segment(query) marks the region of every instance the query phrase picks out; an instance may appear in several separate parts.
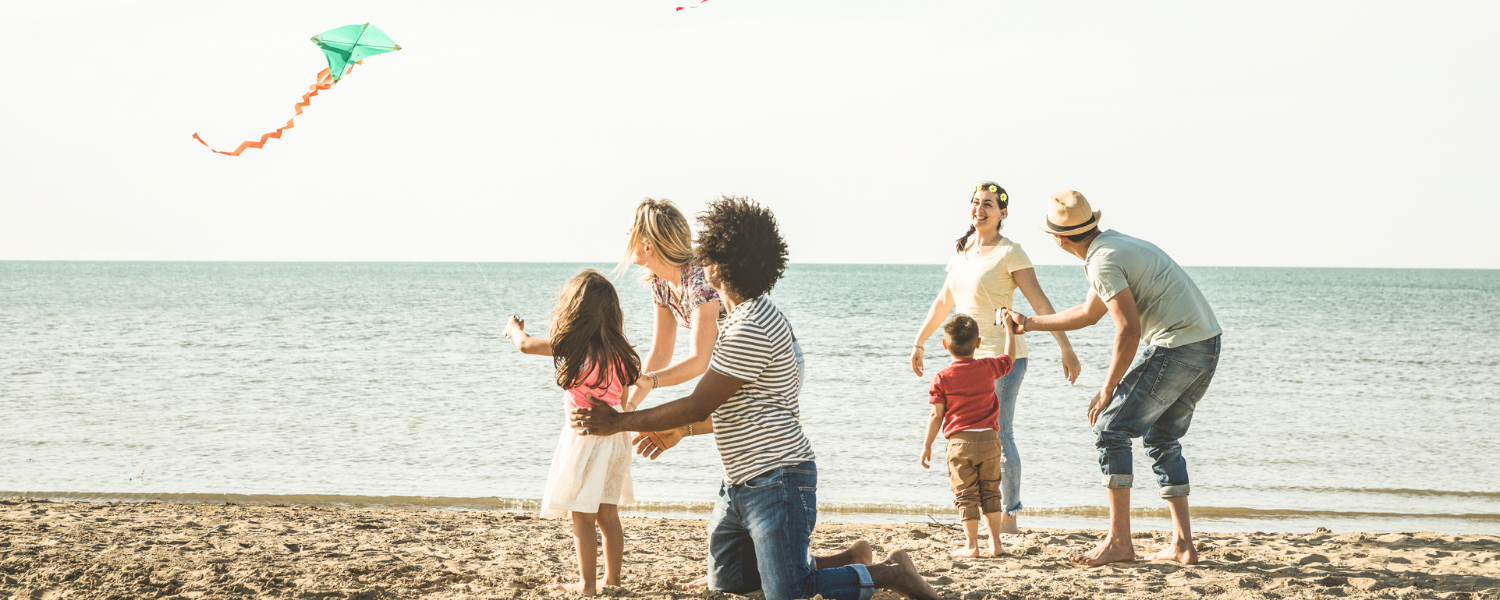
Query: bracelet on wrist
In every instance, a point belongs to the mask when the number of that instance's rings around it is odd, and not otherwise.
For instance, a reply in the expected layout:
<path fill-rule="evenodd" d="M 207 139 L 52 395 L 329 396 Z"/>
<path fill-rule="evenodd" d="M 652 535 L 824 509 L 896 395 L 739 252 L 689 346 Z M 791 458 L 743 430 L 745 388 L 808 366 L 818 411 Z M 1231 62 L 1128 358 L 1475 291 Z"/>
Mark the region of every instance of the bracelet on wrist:
<path fill-rule="evenodd" d="M 690 437 L 694 435 L 693 432 L 693 427 L 691 423 L 687 425 L 687 437 Z"/>
<path fill-rule="evenodd" d="M 659 385 L 659 381 L 657 376 L 654 372 L 646 374 L 650 377 L 652 384 L 652 390 L 658 389 Z"/>

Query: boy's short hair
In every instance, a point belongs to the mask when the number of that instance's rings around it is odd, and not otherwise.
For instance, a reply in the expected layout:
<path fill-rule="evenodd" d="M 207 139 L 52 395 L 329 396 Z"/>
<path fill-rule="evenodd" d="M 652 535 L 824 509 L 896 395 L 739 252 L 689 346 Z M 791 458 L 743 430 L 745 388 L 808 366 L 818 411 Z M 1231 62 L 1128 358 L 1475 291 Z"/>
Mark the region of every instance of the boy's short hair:
<path fill-rule="evenodd" d="M 972 356 L 979 338 L 979 326 L 973 318 L 965 314 L 957 314 L 945 324 L 943 328 L 944 334 L 948 341 L 948 350 L 951 355 L 958 357 L 965 357 Z"/>

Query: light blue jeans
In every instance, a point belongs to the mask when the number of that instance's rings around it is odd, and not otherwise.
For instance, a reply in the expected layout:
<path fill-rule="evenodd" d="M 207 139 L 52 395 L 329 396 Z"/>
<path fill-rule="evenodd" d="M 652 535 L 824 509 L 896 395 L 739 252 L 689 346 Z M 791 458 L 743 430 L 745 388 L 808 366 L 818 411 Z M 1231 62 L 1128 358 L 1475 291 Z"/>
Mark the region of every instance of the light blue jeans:
<path fill-rule="evenodd" d="M 999 437 L 1002 444 L 1001 482 L 1002 507 L 1005 514 L 1013 516 L 1019 513 L 1023 507 L 1020 494 L 1020 484 L 1022 469 L 1019 453 L 1016 447 L 1013 426 L 1015 412 L 1019 391 L 1027 369 L 1028 359 L 1022 358 L 1015 361 L 1012 370 L 1006 376 L 995 381 L 995 393 L 999 400 Z"/>
<path fill-rule="evenodd" d="M 1188 496 L 1191 491 L 1187 468 L 1179 440 L 1187 433 L 1197 404 L 1206 393 L 1217 367 L 1221 348 L 1221 335 L 1209 339 L 1175 348 L 1148 345 L 1116 388 L 1110 404 L 1101 414 L 1095 427 L 1103 484 L 1110 488 L 1130 488 L 1133 484 L 1132 438 L 1142 437 L 1147 453 L 1154 459 L 1153 467 L 1163 498 Z"/>

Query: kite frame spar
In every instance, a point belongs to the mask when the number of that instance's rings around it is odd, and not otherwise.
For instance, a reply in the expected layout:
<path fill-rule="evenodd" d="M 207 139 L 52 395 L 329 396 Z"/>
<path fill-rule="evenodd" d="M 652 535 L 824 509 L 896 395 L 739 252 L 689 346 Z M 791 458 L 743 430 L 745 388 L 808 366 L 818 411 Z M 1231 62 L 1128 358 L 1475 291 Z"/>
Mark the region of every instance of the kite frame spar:
<path fill-rule="evenodd" d="M 315 82 L 294 107 L 294 117 L 288 120 L 286 125 L 261 136 L 259 140 L 244 141 L 234 151 L 222 151 L 214 149 L 196 133 L 191 136 L 215 153 L 230 156 L 237 156 L 245 150 L 251 148 L 261 149 L 269 139 L 280 139 L 283 132 L 294 127 L 293 121 L 319 92 L 329 89 L 343 77 L 348 75 L 366 57 L 393 51 L 398 51 L 402 48 L 377 28 L 367 23 L 361 25 L 350 25 L 323 32 L 310 39 L 323 50 L 330 66 L 320 71 Z M 366 34 L 374 29 L 373 36 L 378 36 L 377 41 L 389 42 L 389 45 L 361 44 Z M 356 27 L 360 28 L 353 40 L 336 39 L 334 35 Z"/>

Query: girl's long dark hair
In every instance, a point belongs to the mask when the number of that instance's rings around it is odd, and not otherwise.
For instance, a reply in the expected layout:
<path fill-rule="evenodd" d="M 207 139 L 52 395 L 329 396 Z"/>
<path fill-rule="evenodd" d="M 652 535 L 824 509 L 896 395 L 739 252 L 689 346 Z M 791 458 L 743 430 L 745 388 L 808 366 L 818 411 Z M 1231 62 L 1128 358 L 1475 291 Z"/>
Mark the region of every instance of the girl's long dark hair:
<path fill-rule="evenodd" d="M 960 253 L 964 252 L 968 238 L 975 233 L 976 229 L 970 224 L 965 234 L 956 240 L 956 252 Z M 991 181 L 984 181 L 977 184 L 975 190 L 976 194 L 982 188 L 990 186 L 994 186 L 1003 197 L 1007 195 L 1003 188 L 996 183 Z M 999 202 L 1001 209 L 1006 208 L 1008 204 L 1008 200 L 1003 200 Z M 1003 219 L 996 227 L 997 234 L 1003 227 Z M 971 202 L 973 197 L 971 193 Z"/>
<path fill-rule="evenodd" d="M 549 334 L 552 345 L 556 384 L 565 389 L 585 385 L 607 389 L 611 376 L 623 386 L 632 385 L 641 374 L 641 359 L 626 339 L 623 329 L 623 313 L 615 288 L 604 274 L 594 269 L 585 269 L 566 284 L 552 316 Z"/>

